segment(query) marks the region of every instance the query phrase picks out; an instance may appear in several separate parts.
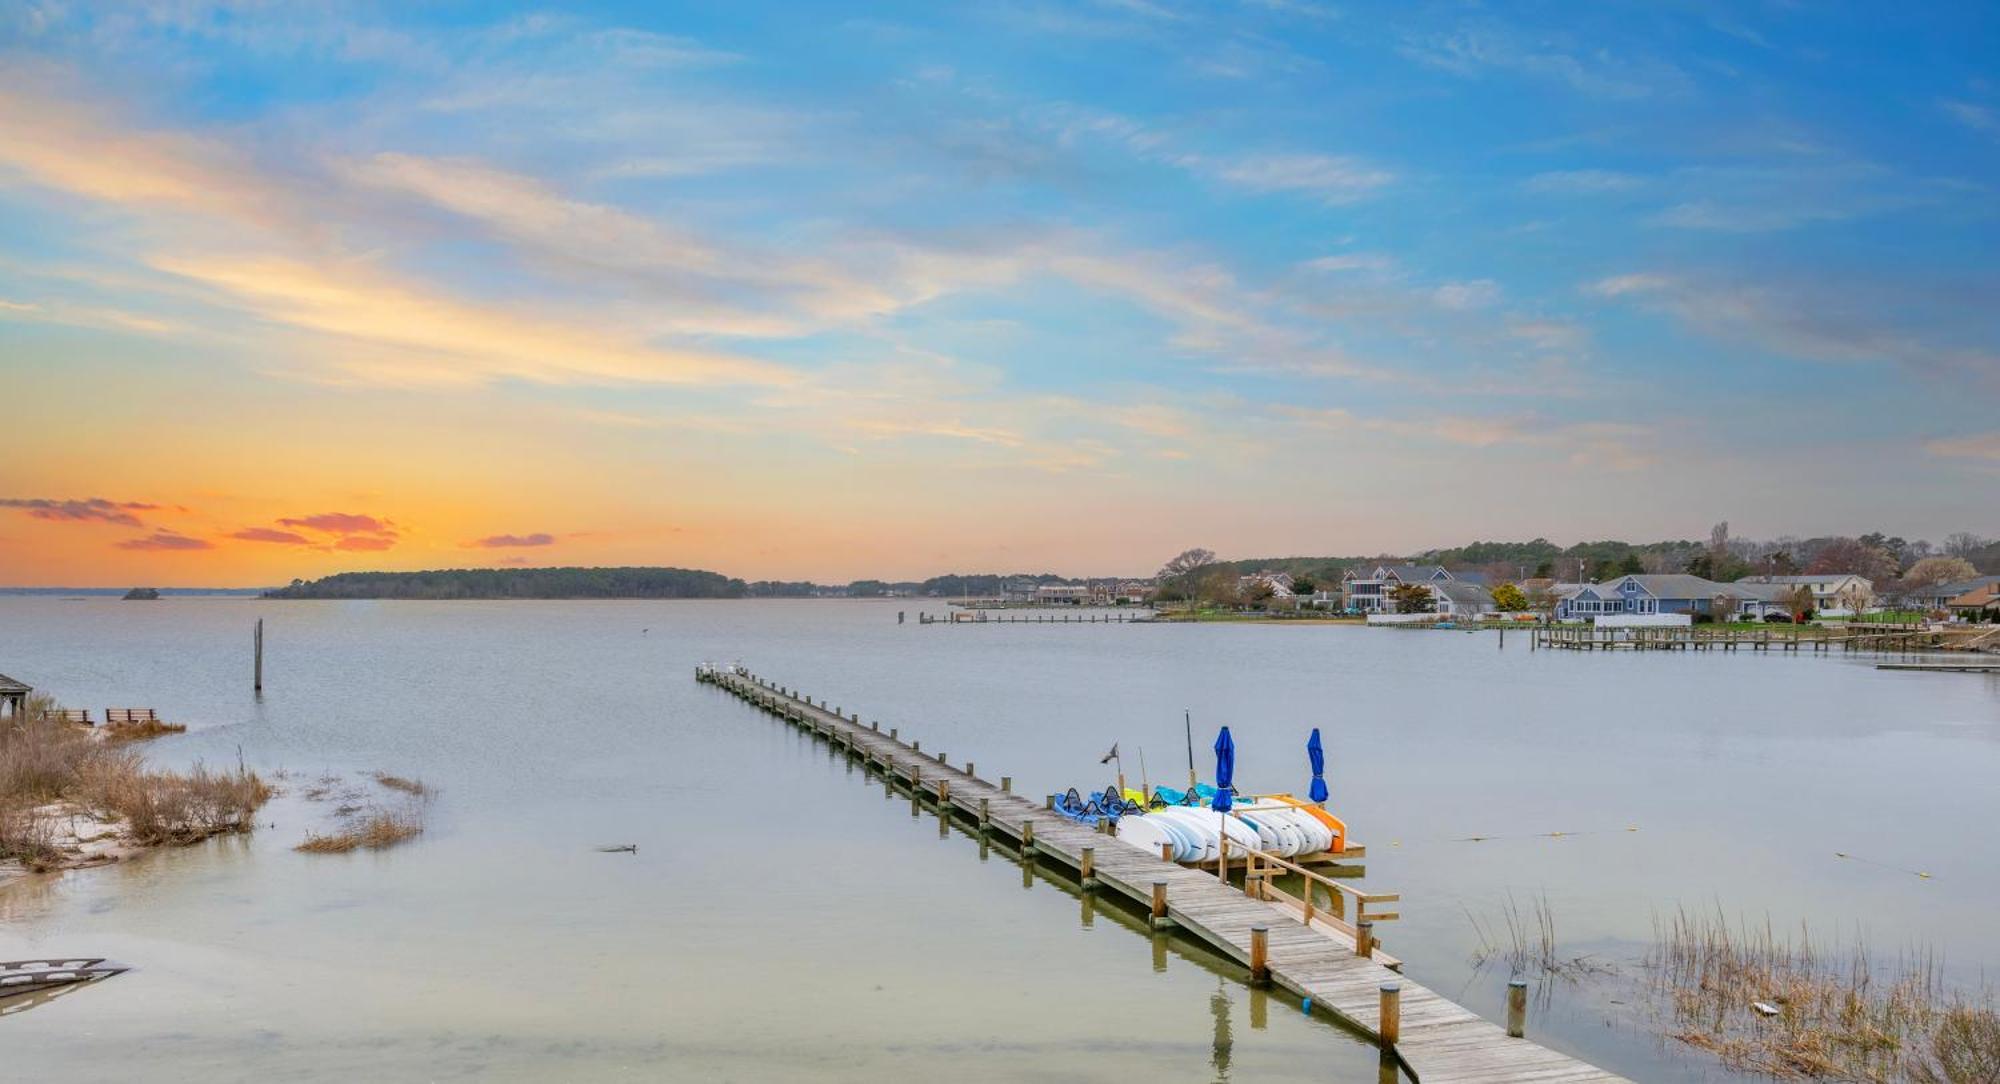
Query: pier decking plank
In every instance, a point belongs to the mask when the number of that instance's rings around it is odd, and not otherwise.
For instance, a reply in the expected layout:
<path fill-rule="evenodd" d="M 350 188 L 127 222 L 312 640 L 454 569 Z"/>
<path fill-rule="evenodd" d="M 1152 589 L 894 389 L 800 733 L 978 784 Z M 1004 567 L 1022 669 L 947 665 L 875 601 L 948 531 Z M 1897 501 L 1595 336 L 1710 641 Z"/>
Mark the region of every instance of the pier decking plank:
<path fill-rule="evenodd" d="M 1172 863 L 1064 818 L 1037 802 L 942 762 L 905 742 L 745 672 L 703 668 L 699 678 L 824 736 L 909 783 L 916 797 L 935 800 L 938 783 L 946 784 L 945 804 L 976 821 L 983 799 L 992 830 L 1018 844 L 1032 822 L 1034 852 L 1080 870 L 1083 848 L 1092 848 L 1096 886 L 1150 906 L 1153 881 L 1166 881 L 1168 916 L 1182 932 L 1241 965 L 1249 965 L 1252 927 L 1265 927 L 1269 981 L 1379 1040 L 1380 987 L 1389 982 L 1400 986 L 1400 1040 L 1394 1048 L 1409 1075 L 1427 1084 L 1615 1082 L 1625 1079 L 1529 1040 L 1509 1038 L 1502 1028 L 1373 960 L 1355 955 L 1353 943 L 1318 925 L 1309 928 L 1276 905 L 1252 898 L 1211 874 Z"/>

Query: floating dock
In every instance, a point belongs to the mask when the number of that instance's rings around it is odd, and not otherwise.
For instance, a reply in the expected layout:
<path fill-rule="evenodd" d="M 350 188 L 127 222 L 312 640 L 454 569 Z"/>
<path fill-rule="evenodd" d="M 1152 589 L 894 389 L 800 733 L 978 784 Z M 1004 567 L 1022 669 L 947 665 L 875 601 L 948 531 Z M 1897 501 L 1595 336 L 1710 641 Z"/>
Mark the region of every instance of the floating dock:
<path fill-rule="evenodd" d="M 1300 997 L 1383 1047 L 1385 1080 L 1397 1069 L 1423 1084 L 1495 1084 L 1518 1081 L 1554 1084 L 1625 1079 L 1511 1033 L 1525 1009 L 1525 987 L 1510 989 L 1510 1029 L 1504 1029 L 1393 971 L 1375 943 L 1364 905 L 1395 898 L 1357 892 L 1355 925 L 1315 912 L 1309 885 L 1305 901 L 1276 898 L 1269 879 L 1279 868 L 1304 872 L 1269 854 L 1244 855 L 1245 888 L 1241 891 L 1223 877 L 1179 865 L 1060 816 L 1040 803 L 1014 793 L 1008 776 L 995 785 L 976 775 L 970 762 L 962 770 L 900 735 L 772 682 L 740 668 L 699 667 L 695 677 L 824 738 L 908 789 L 916 802 L 930 796 L 943 817 L 965 817 L 983 832 L 1012 840 L 1026 862 L 1050 859 L 1074 870 L 1083 889 L 1119 894 L 1150 913 L 1154 929 L 1178 929 L 1249 971 L 1252 985 L 1271 985 Z"/>

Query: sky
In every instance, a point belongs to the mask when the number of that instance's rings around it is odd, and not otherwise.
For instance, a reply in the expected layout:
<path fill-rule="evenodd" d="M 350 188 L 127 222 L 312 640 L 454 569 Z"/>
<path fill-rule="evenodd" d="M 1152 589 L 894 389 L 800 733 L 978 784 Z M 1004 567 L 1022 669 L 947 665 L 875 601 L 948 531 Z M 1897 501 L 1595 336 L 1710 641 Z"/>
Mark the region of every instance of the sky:
<path fill-rule="evenodd" d="M 1495 538 L 1687 538 L 1726 518 L 1737 535 L 2000 532 L 2000 13 L 1985 4 L 1871 5 L 1809 2 L 1362 3 L 1306 0 L 516 6 L 160 2 L 90 5 L 26 0 L 0 10 L 0 584 L 262 585 L 353 569 L 671 563 L 752 578 L 917 578 L 960 569 L 1140 575 L 1189 545 L 1231 556 L 1400 552 Z"/>

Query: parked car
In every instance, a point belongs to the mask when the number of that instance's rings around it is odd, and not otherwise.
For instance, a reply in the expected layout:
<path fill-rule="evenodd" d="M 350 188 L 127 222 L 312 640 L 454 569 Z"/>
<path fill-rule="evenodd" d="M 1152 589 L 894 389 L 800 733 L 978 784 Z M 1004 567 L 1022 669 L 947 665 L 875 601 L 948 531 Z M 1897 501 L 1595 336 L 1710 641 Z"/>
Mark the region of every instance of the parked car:
<path fill-rule="evenodd" d="M 1794 622 L 1790 615 L 1782 613 L 1772 612 L 1764 615 L 1763 620 L 1767 623 L 1780 623 L 1789 624 Z"/>

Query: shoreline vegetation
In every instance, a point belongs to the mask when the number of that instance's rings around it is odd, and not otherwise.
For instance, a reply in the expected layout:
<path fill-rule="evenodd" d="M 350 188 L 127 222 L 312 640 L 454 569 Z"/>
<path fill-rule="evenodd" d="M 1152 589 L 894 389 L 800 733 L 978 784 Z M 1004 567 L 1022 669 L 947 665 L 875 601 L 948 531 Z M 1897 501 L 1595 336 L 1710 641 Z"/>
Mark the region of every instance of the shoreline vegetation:
<path fill-rule="evenodd" d="M 1948 987 L 1930 950 L 1903 951 L 1886 973 L 1865 944 L 1821 943 L 1802 925 L 1795 937 L 1778 934 L 1770 924 L 1730 923 L 1720 914 L 1680 912 L 1656 922 L 1656 946 L 1645 962 L 1653 995 L 1665 1014 L 1658 1024 L 1662 1034 L 1689 1046 L 1711 1052 L 1731 1069 L 1781 1079 L 1820 1079 L 1869 1082 L 1914 1081 L 1920 1084 L 1989 1084 L 2000 1079 L 2000 1017 L 1989 989 L 1970 994 Z"/>
<path fill-rule="evenodd" d="M 50 872 L 105 864 L 150 847 L 187 845 L 216 836 L 251 830 L 256 812 L 276 791 L 246 767 L 217 771 L 198 763 L 184 772 L 149 768 L 129 743 L 186 729 L 170 723 L 149 727 L 84 729 L 61 718 L 47 697 L 28 699 L 22 712 L 0 729 L 0 871 Z"/>
<path fill-rule="evenodd" d="M 418 779 L 377 771 L 368 777 L 380 787 L 397 796 L 388 807 L 370 800 L 367 788 L 335 773 L 324 774 L 303 792 L 307 802 L 333 802 L 334 827 L 327 831 L 310 830 L 294 850 L 302 853 L 323 854 L 348 853 L 357 850 L 383 850 L 415 838 L 424 832 L 426 811 L 436 789 Z"/>

